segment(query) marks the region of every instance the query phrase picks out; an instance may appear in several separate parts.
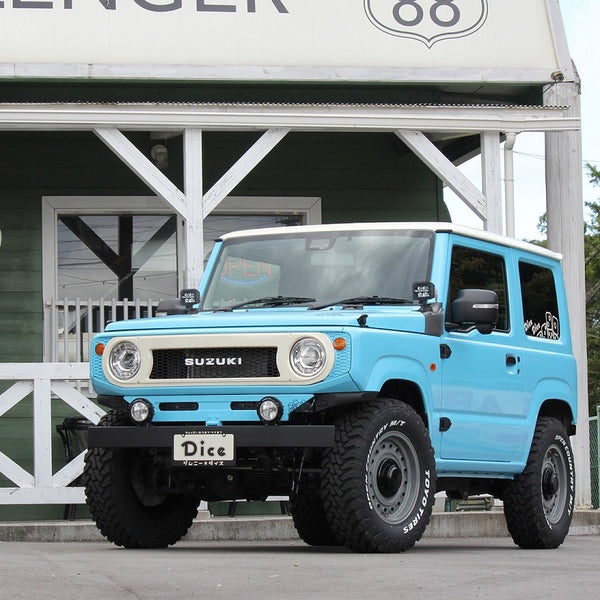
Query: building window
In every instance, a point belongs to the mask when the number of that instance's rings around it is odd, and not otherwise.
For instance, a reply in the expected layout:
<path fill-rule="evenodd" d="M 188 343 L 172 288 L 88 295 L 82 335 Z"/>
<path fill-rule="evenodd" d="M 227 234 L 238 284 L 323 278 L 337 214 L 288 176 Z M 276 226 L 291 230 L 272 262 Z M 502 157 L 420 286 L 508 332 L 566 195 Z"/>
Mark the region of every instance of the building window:
<path fill-rule="evenodd" d="M 59 215 L 57 222 L 57 292 L 59 298 L 115 298 L 120 300 L 142 298 L 160 298 L 173 295 L 177 289 L 177 254 L 176 217 L 172 215 L 155 215 L 109 214 L 105 215 Z"/>
<path fill-rule="evenodd" d="M 91 335 L 102 330 L 108 321 L 149 316 L 154 313 L 159 300 L 176 296 L 182 285 L 182 247 L 183 223 L 163 201 L 155 197 L 45 197 L 42 202 L 43 286 L 44 304 L 44 360 L 86 360 Z M 204 252 L 207 256 L 217 238 L 232 230 L 319 223 L 321 219 L 320 198 L 231 197 L 224 200 L 204 222 Z"/>

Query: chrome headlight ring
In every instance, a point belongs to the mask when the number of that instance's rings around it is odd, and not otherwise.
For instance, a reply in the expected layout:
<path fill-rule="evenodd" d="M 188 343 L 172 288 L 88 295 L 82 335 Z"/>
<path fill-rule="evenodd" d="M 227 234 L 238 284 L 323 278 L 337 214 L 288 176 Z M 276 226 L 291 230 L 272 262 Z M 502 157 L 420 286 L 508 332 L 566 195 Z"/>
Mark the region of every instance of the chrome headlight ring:
<path fill-rule="evenodd" d="M 290 365 L 294 373 L 302 377 L 314 377 L 320 373 L 325 367 L 327 363 L 327 353 L 325 347 L 322 342 L 315 338 L 310 337 L 306 337 L 298 340 L 292 347 L 290 353 Z"/>
<path fill-rule="evenodd" d="M 127 381 L 136 376 L 139 371 L 141 364 L 141 356 L 139 348 L 132 342 L 128 341 L 124 341 L 116 344 L 110 351 L 108 359 L 108 366 L 113 376 L 117 379 L 123 381 Z"/>

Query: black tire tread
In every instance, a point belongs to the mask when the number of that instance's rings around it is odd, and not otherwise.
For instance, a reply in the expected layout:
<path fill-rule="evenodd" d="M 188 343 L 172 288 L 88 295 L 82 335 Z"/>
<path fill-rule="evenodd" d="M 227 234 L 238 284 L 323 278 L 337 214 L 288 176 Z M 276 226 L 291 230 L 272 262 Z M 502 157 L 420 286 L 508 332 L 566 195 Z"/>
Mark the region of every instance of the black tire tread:
<path fill-rule="evenodd" d="M 434 493 L 432 489 L 431 502 L 422 518 L 408 535 L 393 540 L 379 529 L 368 527 L 356 527 L 357 523 L 364 522 L 368 517 L 358 508 L 363 502 L 365 494 L 364 469 L 360 448 L 365 445 L 365 433 L 367 426 L 385 411 L 392 411 L 396 418 L 401 418 L 406 421 L 410 420 L 419 431 L 427 446 L 427 458 L 432 466 L 432 488 L 435 482 L 433 451 L 425 425 L 414 409 L 404 403 L 390 399 L 379 399 L 375 402 L 358 405 L 343 413 L 336 422 L 335 447 L 325 451 L 323 459 L 323 503 L 332 532 L 343 545 L 357 552 L 403 552 L 411 548 L 422 536 L 430 519 Z"/>
<path fill-rule="evenodd" d="M 299 488 L 290 498 L 290 509 L 294 525 L 301 539 L 307 544 L 320 547 L 327 546 L 340 546 L 339 541 L 331 529 L 325 515 L 318 482 L 305 477 L 300 481 Z"/>
<path fill-rule="evenodd" d="M 188 530 L 197 514 L 198 500 L 180 495 L 168 496 L 161 506 L 146 508 L 134 499 L 135 494 L 120 467 L 123 462 L 125 450 L 115 449 L 92 448 L 86 453 L 84 473 L 86 500 L 91 516 L 101 533 L 110 541 L 119 546 L 130 548 L 163 548 L 173 544 L 183 537 Z M 100 425 L 113 426 L 129 424 L 128 418 L 124 415 L 111 411 L 101 421 Z"/>
<path fill-rule="evenodd" d="M 540 493 L 540 475 L 538 467 L 547 450 L 548 438 L 559 432 L 568 440 L 568 436 L 562 424 L 552 417 L 539 417 L 533 439 L 527 464 L 525 470 L 504 486 L 504 511 L 508 530 L 515 544 L 524 549 L 554 549 L 561 545 L 568 530 L 568 522 L 561 530 L 549 528 L 541 504 Z"/>

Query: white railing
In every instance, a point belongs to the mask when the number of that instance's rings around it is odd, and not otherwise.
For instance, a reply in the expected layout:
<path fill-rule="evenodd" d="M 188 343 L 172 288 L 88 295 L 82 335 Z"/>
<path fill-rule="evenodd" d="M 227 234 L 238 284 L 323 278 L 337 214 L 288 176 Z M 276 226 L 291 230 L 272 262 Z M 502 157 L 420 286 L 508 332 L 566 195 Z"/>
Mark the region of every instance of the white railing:
<path fill-rule="evenodd" d="M 145 300 L 131 300 L 103 299 L 99 300 L 63 299 L 50 299 L 45 301 L 45 340 L 44 359 L 50 362 L 85 362 L 89 360 L 89 346 L 94 333 L 103 332 L 107 323 L 112 321 L 154 316 L 159 302 L 151 299 Z"/>
<path fill-rule="evenodd" d="M 75 382 L 89 379 L 89 364 L 83 363 L 56 363 L 0 363 L 0 381 L 14 382 L 0 396 L 0 417 L 33 393 L 33 433 L 31 442 L 33 446 L 33 473 L 28 472 L 4 453 L 0 451 L 0 473 L 17 487 L 0 487 L 0 504 L 77 504 L 85 502 L 83 487 L 70 486 L 83 472 L 85 450 L 54 474 L 52 464 L 52 404 L 61 400 L 92 423 L 96 425 L 105 412 L 75 388 Z"/>

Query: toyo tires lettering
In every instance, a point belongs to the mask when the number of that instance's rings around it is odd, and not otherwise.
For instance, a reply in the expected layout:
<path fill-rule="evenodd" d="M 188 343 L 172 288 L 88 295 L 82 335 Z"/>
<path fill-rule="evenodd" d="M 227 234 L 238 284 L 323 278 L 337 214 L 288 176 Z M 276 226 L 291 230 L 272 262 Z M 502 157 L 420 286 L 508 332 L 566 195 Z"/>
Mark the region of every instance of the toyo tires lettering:
<path fill-rule="evenodd" d="M 425 513 L 425 509 L 428 504 L 431 491 L 431 473 L 428 469 L 424 473 L 424 494 L 421 500 L 419 509 L 412 521 L 402 529 L 405 534 L 411 531 L 419 524 Z"/>

